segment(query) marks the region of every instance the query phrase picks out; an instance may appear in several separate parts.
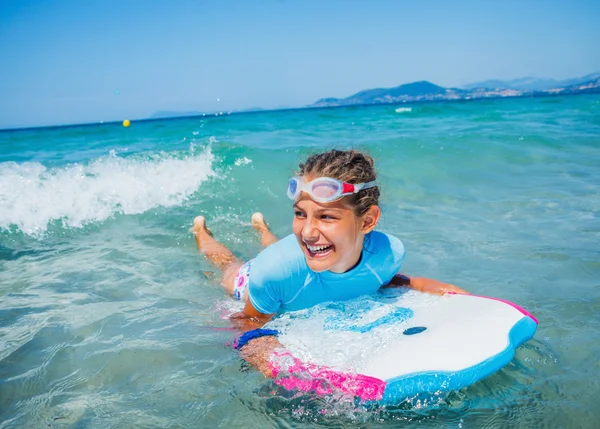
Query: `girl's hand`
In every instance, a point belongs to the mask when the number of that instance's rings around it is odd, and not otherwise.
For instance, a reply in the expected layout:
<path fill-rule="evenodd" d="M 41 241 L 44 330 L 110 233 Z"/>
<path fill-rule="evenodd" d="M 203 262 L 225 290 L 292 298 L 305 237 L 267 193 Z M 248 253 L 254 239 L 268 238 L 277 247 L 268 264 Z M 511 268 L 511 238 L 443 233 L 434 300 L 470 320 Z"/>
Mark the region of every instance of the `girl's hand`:
<path fill-rule="evenodd" d="M 468 294 L 468 292 L 456 286 L 451 284 L 445 283 L 432 279 L 417 277 L 410 277 L 410 283 L 409 287 L 416 290 L 427 293 L 436 294 L 442 295 L 449 292 L 452 292 L 460 294 Z"/>
<path fill-rule="evenodd" d="M 273 378 L 273 372 L 269 362 L 270 357 L 276 349 L 280 349 L 283 348 L 275 336 L 264 336 L 259 338 L 253 339 L 243 346 L 240 350 L 241 357 L 247 362 L 257 369 L 268 378 Z"/>

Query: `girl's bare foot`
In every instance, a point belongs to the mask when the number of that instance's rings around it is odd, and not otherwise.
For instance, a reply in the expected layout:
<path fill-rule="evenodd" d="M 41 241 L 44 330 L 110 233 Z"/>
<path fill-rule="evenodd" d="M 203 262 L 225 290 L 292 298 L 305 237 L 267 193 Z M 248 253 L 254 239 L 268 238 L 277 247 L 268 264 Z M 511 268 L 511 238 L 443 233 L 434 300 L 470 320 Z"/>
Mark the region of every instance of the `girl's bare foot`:
<path fill-rule="evenodd" d="M 260 236 L 261 244 L 266 247 L 278 241 L 279 240 L 270 230 L 264 220 L 264 216 L 259 212 L 257 212 L 252 215 L 251 219 L 251 223 L 254 229 L 258 232 Z"/>
<path fill-rule="evenodd" d="M 198 216 L 194 219 L 193 226 L 190 230 L 195 236 L 198 247 L 200 250 L 202 247 L 202 240 L 213 236 L 209 229 L 206 226 L 206 221 L 204 216 Z"/>
<path fill-rule="evenodd" d="M 265 231 L 269 231 L 269 229 L 264 220 L 262 213 L 258 212 L 257 212 L 252 215 L 251 220 L 252 225 L 256 231 L 260 234 L 261 234 Z"/>

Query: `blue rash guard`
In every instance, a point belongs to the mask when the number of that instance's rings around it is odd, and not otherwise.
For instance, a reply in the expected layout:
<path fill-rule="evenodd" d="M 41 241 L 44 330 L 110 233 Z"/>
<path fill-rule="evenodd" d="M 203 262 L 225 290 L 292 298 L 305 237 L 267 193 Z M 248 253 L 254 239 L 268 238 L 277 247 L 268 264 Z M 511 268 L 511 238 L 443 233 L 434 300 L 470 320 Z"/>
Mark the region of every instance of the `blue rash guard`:
<path fill-rule="evenodd" d="M 374 293 L 382 286 L 386 285 L 399 270 L 405 254 L 402 242 L 397 238 L 384 233 L 373 231 L 365 236 L 363 251 L 358 265 L 344 273 L 334 273 L 329 271 L 315 272 L 309 268 L 302 250 L 294 234 L 288 236 L 264 249 L 251 263 L 248 291 L 250 301 L 256 310 L 264 314 L 305 309 L 323 302 L 346 300 Z"/>

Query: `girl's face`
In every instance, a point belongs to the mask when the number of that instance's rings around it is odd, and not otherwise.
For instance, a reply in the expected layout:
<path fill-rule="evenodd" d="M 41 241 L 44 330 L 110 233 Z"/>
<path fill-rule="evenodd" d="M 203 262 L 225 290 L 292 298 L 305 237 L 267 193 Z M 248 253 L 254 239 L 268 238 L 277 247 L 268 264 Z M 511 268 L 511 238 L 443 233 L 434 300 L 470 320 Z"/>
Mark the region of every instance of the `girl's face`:
<path fill-rule="evenodd" d="M 351 207 L 345 202 L 346 198 L 330 203 L 320 203 L 314 201 L 304 192 L 301 197 L 294 205 L 293 231 L 304 253 L 309 268 L 315 272 L 330 271 L 337 273 L 343 273 L 354 267 L 358 262 L 362 252 L 364 236 L 376 226 L 380 212 L 378 206 L 372 206 L 367 213 L 359 217 L 355 215 Z"/>

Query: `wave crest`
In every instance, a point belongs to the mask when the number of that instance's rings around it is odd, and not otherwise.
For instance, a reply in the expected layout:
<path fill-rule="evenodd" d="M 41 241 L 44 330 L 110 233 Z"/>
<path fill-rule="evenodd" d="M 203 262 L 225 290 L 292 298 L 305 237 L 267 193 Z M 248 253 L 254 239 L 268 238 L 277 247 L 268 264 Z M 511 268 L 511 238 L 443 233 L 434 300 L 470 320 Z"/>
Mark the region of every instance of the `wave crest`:
<path fill-rule="evenodd" d="M 88 223 L 103 221 L 118 213 L 129 215 L 141 213 L 160 206 L 168 207 L 180 204 L 198 189 L 201 183 L 215 174 L 212 168 L 214 157 L 209 147 L 199 151 L 191 147 L 189 153 L 181 154 L 181 152 L 137 155 L 122 158 L 113 151 L 108 155 L 94 160 L 87 164 L 73 164 L 57 168 L 48 168 L 37 162 L 16 163 L 8 162 L 0 163 L 0 229 L 9 230 L 15 228 L 28 235 L 39 235 L 45 232 L 52 221 L 61 221 L 64 228 L 79 228 Z"/>

